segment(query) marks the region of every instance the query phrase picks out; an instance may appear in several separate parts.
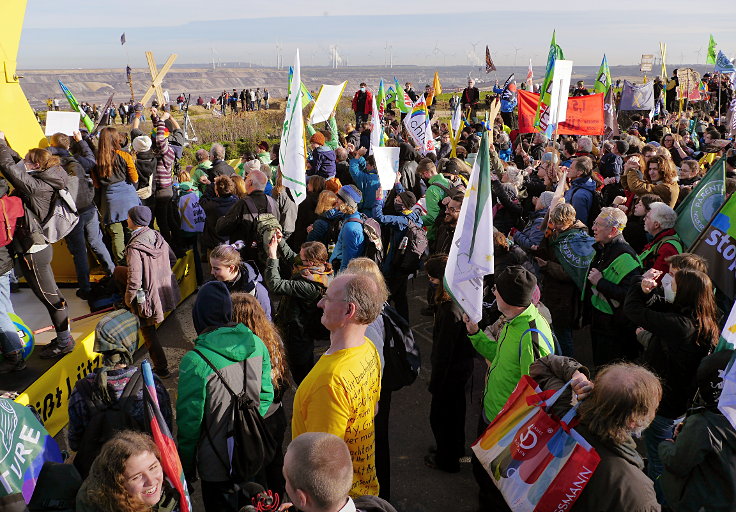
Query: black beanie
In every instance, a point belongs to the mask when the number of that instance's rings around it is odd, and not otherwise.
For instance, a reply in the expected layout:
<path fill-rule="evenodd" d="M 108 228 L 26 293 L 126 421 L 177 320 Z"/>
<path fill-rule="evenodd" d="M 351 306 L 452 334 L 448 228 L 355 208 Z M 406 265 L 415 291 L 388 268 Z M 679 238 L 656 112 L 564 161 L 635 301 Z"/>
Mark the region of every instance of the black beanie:
<path fill-rule="evenodd" d="M 204 284 L 198 292 L 192 312 L 194 325 L 197 334 L 201 334 L 206 328 L 217 328 L 225 326 L 231 323 L 232 317 L 232 303 L 229 291 L 225 283 L 218 281 L 211 281 Z"/>
<path fill-rule="evenodd" d="M 520 265 L 513 265 L 505 268 L 495 279 L 495 285 L 497 290 L 503 301 L 511 306 L 524 307 L 528 307 L 532 301 L 532 293 L 537 284 L 537 280 L 533 273 L 530 272 Z"/>
<path fill-rule="evenodd" d="M 398 196 L 402 203 L 404 209 L 411 209 L 417 202 L 416 197 L 414 193 L 410 191 L 405 191 L 398 194 Z"/>
<path fill-rule="evenodd" d="M 724 350 L 712 354 L 704 358 L 701 362 L 696 373 L 696 379 L 698 390 L 698 394 L 704 405 L 716 405 L 721 394 L 724 384 L 722 375 L 729 363 L 734 353 L 734 350 Z"/>

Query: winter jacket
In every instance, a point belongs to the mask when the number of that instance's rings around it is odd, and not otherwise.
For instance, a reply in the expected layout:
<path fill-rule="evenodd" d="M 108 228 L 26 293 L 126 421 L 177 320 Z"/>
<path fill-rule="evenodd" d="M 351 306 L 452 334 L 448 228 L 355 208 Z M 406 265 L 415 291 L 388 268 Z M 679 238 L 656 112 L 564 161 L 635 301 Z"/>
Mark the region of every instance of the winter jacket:
<path fill-rule="evenodd" d="M 630 246 L 624 240 L 622 235 L 618 235 L 604 246 L 597 242 L 594 246 L 596 253 L 589 267 L 597 269 L 604 274 L 595 287 L 587 280 L 584 297 L 591 301 L 594 309 L 611 317 L 610 324 L 593 327 L 605 330 L 621 326 L 617 319 L 628 323 L 622 313 L 623 302 L 629 289 L 641 272 L 641 267 L 636 254 Z"/>
<path fill-rule="evenodd" d="M 337 233 L 334 240 L 330 238 L 330 232 L 335 223 L 339 224 L 346 216 L 344 213 L 337 209 L 333 208 L 325 212 L 316 219 L 312 224 L 313 228 L 307 235 L 306 241 L 318 241 L 323 243 L 327 248 L 331 244 L 335 244 L 339 235 L 340 229 L 336 227 L 334 232 Z"/>
<path fill-rule="evenodd" d="M 71 143 L 71 155 L 81 164 L 84 169 L 86 174 L 89 176 L 96 163 L 96 159 L 94 153 L 90 147 L 90 145 L 87 140 L 84 139 L 80 141 L 72 140 Z"/>
<path fill-rule="evenodd" d="M 156 191 L 169 188 L 173 185 L 173 167 L 176 156 L 175 151 L 165 135 L 165 122 L 159 119 L 155 126 L 156 128 L 156 136 L 154 142 L 156 158 L 156 170 L 154 178 Z"/>
<path fill-rule="evenodd" d="M 239 199 L 235 195 L 217 196 L 203 195 L 200 200 L 200 204 L 206 214 L 205 227 L 201 237 L 201 241 L 204 248 L 208 249 L 212 249 L 218 245 L 228 241 L 228 237 L 217 235 L 216 228 L 217 221 L 227 213 Z"/>
<path fill-rule="evenodd" d="M 14 189 L 13 195 L 21 197 L 25 207 L 30 209 L 39 219 L 45 219 L 48 214 L 56 190 L 67 188 L 69 177 L 66 171 L 60 166 L 54 166 L 42 171 L 28 173 L 22 165 L 17 165 L 13 157 L 16 153 L 8 147 L 4 141 L 0 141 L 0 172 L 7 181 Z"/>
<path fill-rule="evenodd" d="M 709 348 L 698 344 L 698 331 L 691 312 L 679 308 L 669 303 L 657 308 L 665 311 L 658 311 L 648 305 L 649 295 L 644 294 L 637 280 L 629 289 L 624 305 L 624 312 L 630 321 L 653 334 L 643 354 L 643 362 L 659 376 L 662 382 L 663 393 L 657 414 L 666 418 L 675 419 L 683 415 L 695 394 L 695 375 L 700 362 L 710 352 Z"/>
<path fill-rule="evenodd" d="M 248 293 L 254 296 L 261 305 L 265 313 L 269 320 L 271 319 L 271 306 L 268 291 L 263 284 L 263 278 L 255 265 L 252 265 L 247 262 L 241 262 L 239 269 L 238 276 L 232 281 L 224 281 L 231 293 L 242 292 Z"/>
<path fill-rule="evenodd" d="M 308 175 L 318 175 L 328 179 L 334 177 L 336 173 L 335 151 L 326 145 L 323 145 L 313 150 L 309 162 L 311 166 L 311 170 L 308 171 Z"/>
<path fill-rule="evenodd" d="M 658 195 L 662 200 L 666 204 L 672 208 L 676 205 L 679 194 L 679 187 L 677 183 L 667 184 L 669 183 L 659 182 L 654 184 L 644 181 L 639 175 L 637 169 L 629 169 L 626 174 L 626 183 L 629 189 L 636 195 L 641 196 L 649 193 Z"/>
<path fill-rule="evenodd" d="M 474 353 L 473 347 L 468 338 L 464 322 L 462 320 L 462 311 L 450 300 L 437 304 L 436 309 L 432 334 L 431 371 L 429 386 L 430 393 L 441 393 L 449 387 L 454 389 L 458 387 L 451 383 L 463 383 L 467 381 L 472 373 Z"/>
<path fill-rule="evenodd" d="M 373 95 L 371 91 L 367 90 L 363 93 L 359 89 L 355 94 L 353 98 L 351 106 L 353 111 L 357 114 L 366 114 L 370 115 L 372 112 L 372 101 Z M 362 107 L 362 112 L 359 103 L 359 97 L 362 93 L 365 95 L 365 101 Z"/>
<path fill-rule="evenodd" d="M 520 247 L 526 251 L 530 251 L 532 246 L 539 246 L 544 238 L 544 232 L 540 228 L 549 209 L 545 208 L 543 209 L 532 212 L 529 220 L 523 230 L 516 232 L 513 237 L 514 242 Z"/>
<path fill-rule="evenodd" d="M 431 177 L 428 181 L 428 186 L 425 194 L 425 206 L 427 213 L 421 217 L 424 226 L 427 226 L 428 231 L 427 234 L 428 240 L 432 241 L 436 239 L 436 234 L 435 221 L 440 212 L 440 203 L 447 195 L 443 187 L 447 189 L 451 188 L 452 186 L 448 179 L 440 174 L 438 174 Z"/>
<path fill-rule="evenodd" d="M 513 111 L 517 104 L 516 93 L 516 86 L 510 83 L 509 87 L 501 88 L 494 85 L 493 92 L 500 95 L 501 95 L 500 111 L 507 113 L 513 112 Z"/>
<path fill-rule="evenodd" d="M 202 196 L 205 192 L 207 185 L 199 181 L 202 176 L 209 176 L 209 171 L 212 166 L 212 162 L 208 160 L 197 165 L 192 172 L 191 177 L 192 182 L 196 187 L 200 196 Z"/>
<path fill-rule="evenodd" d="M 359 205 L 359 212 L 367 216 L 371 216 L 373 210 L 373 206 L 375 202 L 376 191 L 380 186 L 380 181 L 376 169 L 370 170 L 366 170 L 366 163 L 364 157 L 354 159 L 350 159 L 350 173 L 355 185 L 362 191 L 362 200 Z"/>
<path fill-rule="evenodd" d="M 163 321 L 166 313 L 175 309 L 181 298 L 180 292 L 176 277 L 170 269 L 176 260 L 172 250 L 159 232 L 148 227 L 142 227 L 134 231 L 125 251 L 128 270 L 128 277 L 124 298 L 126 306 L 131 307 L 135 303 L 135 312 L 140 318 L 159 323 Z M 143 289 L 145 296 L 145 300 L 143 304 L 136 303 L 136 295 L 139 289 Z"/>
<path fill-rule="evenodd" d="M 202 480 L 218 482 L 229 480 L 227 441 L 227 433 L 232 426 L 230 421 L 232 404 L 230 395 L 220 379 L 198 353 L 190 351 L 181 359 L 177 401 L 178 449 L 185 475 L 191 480 L 197 468 Z M 249 397 L 256 402 L 260 415 L 264 416 L 272 403 L 273 395 L 270 355 L 263 342 L 242 324 L 203 331 L 194 342 L 195 346 L 221 373 L 234 393 L 242 392 L 245 384 Z"/>
<path fill-rule="evenodd" d="M 612 178 L 610 177 L 620 178 L 623 172 L 623 161 L 622 157 L 613 153 L 606 153 L 601 159 L 599 171 L 604 178 Z"/>
<path fill-rule="evenodd" d="M 554 342 L 550 326 L 534 305 L 530 304 L 523 312 L 506 323 L 499 333 L 498 340 L 491 340 L 483 330 L 468 336 L 476 350 L 486 359 L 491 362 L 488 372 L 483 402 L 485 422 L 491 422 L 505 404 L 522 375 L 529 375 L 529 367 L 537 358 L 554 352 Z M 526 331 L 531 328 L 537 328 L 544 336 Z M 552 347 L 551 351 L 544 337 Z"/>
<path fill-rule="evenodd" d="M 152 187 L 152 192 L 155 192 L 156 188 L 156 180 L 151 178 L 155 176 L 157 163 L 157 159 L 154 150 L 150 150 L 145 152 L 136 153 L 135 158 L 135 165 L 139 175 L 138 186 L 139 189 L 149 186 L 149 182 Z"/>
<path fill-rule="evenodd" d="M 232 176 L 236 174 L 234 169 L 227 162 L 223 160 L 215 160 L 211 162 L 211 167 L 205 170 L 210 181 L 214 184 L 215 177 L 222 175 L 228 176 Z"/>
<path fill-rule="evenodd" d="M 516 196 L 508 191 L 501 184 L 499 180 L 492 180 L 492 196 L 498 201 L 494 206 L 493 212 L 493 225 L 499 231 L 504 234 L 508 234 L 512 228 L 520 228 L 522 225 L 522 216 L 523 210 L 520 202 Z"/>
<path fill-rule="evenodd" d="M 406 210 L 398 215 L 383 215 L 383 200 L 376 200 L 373 208 L 372 217 L 376 219 L 381 225 L 388 227 L 390 236 L 386 254 L 381 269 L 384 275 L 393 275 L 392 263 L 394 260 L 396 252 L 410 222 L 422 227 L 421 216 L 414 210 Z M 395 187 L 397 194 L 405 191 L 399 182 Z"/>
<path fill-rule="evenodd" d="M 60 158 L 62 166 L 69 176 L 67 183 L 69 191 L 73 198 L 78 211 L 81 212 L 85 211 L 94 205 L 94 189 L 91 179 L 87 174 L 83 166 L 66 149 L 49 146 L 47 150 Z"/>
<path fill-rule="evenodd" d="M 645 270 L 653 268 L 667 274 L 670 266 L 666 259 L 683 251 L 683 244 L 674 228 L 670 228 L 657 233 L 652 241 L 645 245 L 640 255 L 642 266 Z"/>
<path fill-rule="evenodd" d="M 13 267 L 13 259 L 9 250 L 9 246 L 0 247 L 0 276 L 1 276 L 10 271 Z M 8 185 L 5 179 L 0 178 L 0 200 L 8 195 L 9 189 Z M 20 214 L 23 212 L 19 211 L 16 213 Z"/>
<path fill-rule="evenodd" d="M 287 241 L 292 250 L 298 251 L 306 240 L 308 235 L 307 230 L 308 226 L 312 225 L 318 217 L 315 211 L 318 200 L 318 194 L 308 192 L 303 200 L 297 207 L 294 225 L 293 232 Z"/>
<path fill-rule="evenodd" d="M 340 144 L 339 136 L 339 132 L 336 120 L 334 116 L 331 116 L 327 121 L 330 138 L 326 140 L 325 145 L 330 149 L 335 150 Z M 306 130 L 306 138 L 308 141 L 315 132 L 316 134 L 316 130 L 312 124 L 308 124 L 305 126 Z"/>
<path fill-rule="evenodd" d="M 330 257 L 330 261 L 335 267 L 334 260 L 340 261 L 339 267 L 335 269 L 346 268 L 350 261 L 355 258 L 363 255 L 365 248 L 365 242 L 362 224 L 360 214 L 357 212 L 346 217 L 341 228 L 333 251 Z M 351 221 L 349 219 L 355 219 L 359 222 Z"/>
<path fill-rule="evenodd" d="M 268 288 L 273 295 L 281 296 L 276 317 L 276 322 L 284 336 L 284 341 L 287 346 L 292 339 L 299 339 L 305 335 L 313 336 L 318 332 L 322 332 L 320 320 L 322 311 L 316 306 L 326 289 L 326 285 L 315 280 L 307 279 L 300 274 L 285 278 L 281 278 L 279 265 L 280 261 L 292 268 L 299 256 L 283 242 L 278 245 L 281 252 L 281 259 L 268 259 L 265 272 L 265 281 Z M 330 276 L 331 272 L 325 274 Z"/>
<path fill-rule="evenodd" d="M 736 432 L 728 419 L 715 408 L 699 408 L 693 410 L 684 421 L 682 429 L 674 442 L 666 441 L 659 444 L 659 455 L 664 467 L 664 472 L 660 478 L 663 493 L 668 504 L 677 512 L 697 512 L 704 509 L 710 512 L 728 512 L 736 509 Z"/>
<path fill-rule="evenodd" d="M 574 208 L 576 212 L 576 219 L 590 226 L 595 219 L 589 219 L 590 214 L 593 203 L 593 195 L 596 189 L 596 183 L 592 178 L 583 176 L 572 180 L 570 187 L 564 194 L 565 202 L 571 204 Z"/>
<path fill-rule="evenodd" d="M 280 213 L 277 217 L 282 227 L 282 232 L 285 238 L 289 238 L 294 231 L 297 217 L 298 208 L 296 203 L 292 197 L 292 192 L 287 188 L 283 188 L 275 199 Z"/>

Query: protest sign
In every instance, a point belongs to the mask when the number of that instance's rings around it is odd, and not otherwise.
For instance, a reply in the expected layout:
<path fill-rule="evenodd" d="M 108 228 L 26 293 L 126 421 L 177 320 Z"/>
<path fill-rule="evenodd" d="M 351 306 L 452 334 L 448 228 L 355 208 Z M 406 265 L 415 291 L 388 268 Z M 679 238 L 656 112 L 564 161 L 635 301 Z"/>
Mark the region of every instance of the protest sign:
<path fill-rule="evenodd" d="M 654 54 L 642 54 L 641 58 L 640 67 L 640 72 L 651 72 L 653 67 L 654 59 Z"/>
<path fill-rule="evenodd" d="M 550 95 L 550 106 L 549 123 L 555 125 L 566 120 L 567 107 L 573 61 L 569 60 L 556 60 L 554 70 L 552 82 L 552 89 Z"/>
<path fill-rule="evenodd" d="M 604 131 L 604 95 L 599 93 L 586 96 L 568 98 L 566 120 L 558 125 L 557 130 L 559 134 L 592 135 L 602 135 Z M 539 94 L 518 90 L 518 103 L 519 113 L 518 120 L 520 133 L 531 133 L 541 131 L 539 128 L 535 128 L 533 124 L 535 109 L 538 102 Z"/>
<path fill-rule="evenodd" d="M 400 148 L 396 147 L 376 147 L 372 149 L 377 171 L 379 177 L 381 188 L 386 191 L 391 190 L 394 186 L 399 168 L 399 158 Z"/>
<path fill-rule="evenodd" d="M 619 111 L 644 110 L 650 110 L 654 109 L 654 95 L 653 82 L 649 82 L 641 85 L 634 84 L 624 79 L 619 106 Z"/>
<path fill-rule="evenodd" d="M 78 131 L 79 129 L 80 116 L 79 112 L 52 111 L 48 111 L 46 116 L 45 135 L 50 136 L 56 133 L 63 133 L 72 137 L 74 131 Z"/>
<path fill-rule="evenodd" d="M 722 291 L 729 300 L 733 300 L 736 296 L 736 196 L 732 196 L 729 200 L 724 203 L 716 215 L 708 224 L 692 248 L 692 252 L 705 258 L 708 264 L 708 273 L 716 287 Z"/>
<path fill-rule="evenodd" d="M 677 99 L 687 99 L 691 101 L 699 101 L 701 98 L 699 88 L 701 77 L 699 73 L 690 68 L 677 69 L 677 76 L 679 84 L 677 88 Z"/>
<path fill-rule="evenodd" d="M 338 102 L 346 86 L 347 80 L 342 83 L 335 85 L 322 85 L 316 100 L 313 105 L 309 118 L 309 123 L 313 124 L 326 121 L 335 109 Z"/>

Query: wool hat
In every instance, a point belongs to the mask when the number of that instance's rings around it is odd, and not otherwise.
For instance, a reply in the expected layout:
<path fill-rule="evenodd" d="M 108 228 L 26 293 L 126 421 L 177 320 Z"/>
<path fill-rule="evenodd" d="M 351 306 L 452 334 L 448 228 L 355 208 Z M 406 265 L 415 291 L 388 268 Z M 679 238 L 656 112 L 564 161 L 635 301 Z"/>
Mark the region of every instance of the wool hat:
<path fill-rule="evenodd" d="M 532 303 L 532 294 L 537 284 L 537 279 L 533 274 L 520 265 L 512 265 L 503 270 L 495 279 L 495 284 L 497 291 L 503 300 L 510 306 L 527 307 Z"/>
<path fill-rule="evenodd" d="M 201 334 L 205 330 L 209 328 L 217 328 L 225 326 L 231 323 L 232 319 L 232 303 L 229 289 L 225 283 L 218 281 L 209 281 L 202 286 L 197 294 L 192 312 L 193 321 L 197 334 Z"/>
<path fill-rule="evenodd" d="M 544 206 L 544 208 L 549 208 L 551 204 L 552 200 L 554 196 L 554 192 L 550 191 L 545 191 L 541 193 L 538 200 L 541 201 Z"/>
<path fill-rule="evenodd" d="M 345 203 L 354 208 L 357 208 L 358 204 L 362 201 L 362 193 L 356 186 L 352 185 L 345 185 L 338 190 L 337 194 Z"/>
<path fill-rule="evenodd" d="M 398 194 L 398 196 L 405 209 L 409 209 L 413 207 L 417 202 L 416 197 L 414 193 L 410 191 L 405 191 Z"/>
<path fill-rule="evenodd" d="M 151 211 L 149 207 L 140 205 L 132 207 L 128 212 L 128 215 L 133 223 L 138 226 L 149 226 L 152 220 L 153 216 Z"/>
<path fill-rule="evenodd" d="M 325 139 L 324 135 L 320 132 L 317 132 L 312 135 L 310 139 L 310 143 L 314 143 L 319 145 L 321 146 L 325 144 Z"/>
<path fill-rule="evenodd" d="M 260 170 L 261 166 L 261 164 L 260 160 L 250 160 L 244 164 L 244 170 L 248 173 L 255 170 Z"/>
<path fill-rule="evenodd" d="M 142 135 L 134 138 L 132 144 L 134 150 L 138 153 L 145 152 L 150 150 L 152 146 L 152 141 L 150 137 L 146 135 Z"/>

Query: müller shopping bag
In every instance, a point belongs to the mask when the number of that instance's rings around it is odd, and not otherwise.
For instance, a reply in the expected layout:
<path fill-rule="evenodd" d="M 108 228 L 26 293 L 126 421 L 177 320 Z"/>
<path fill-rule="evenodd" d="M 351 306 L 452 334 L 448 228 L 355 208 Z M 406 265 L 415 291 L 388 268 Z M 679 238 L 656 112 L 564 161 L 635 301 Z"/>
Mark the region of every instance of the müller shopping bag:
<path fill-rule="evenodd" d="M 570 381 L 558 391 L 542 391 L 531 377 L 524 375 L 520 380 L 504 407 L 472 447 L 475 454 L 503 495 L 510 508 L 516 512 L 548 512 L 569 510 L 585 487 L 600 461 L 600 457 L 588 442 L 569 426 L 575 417 L 578 408 L 574 407 L 560 420 L 548 414 L 551 407 L 570 384 Z"/>

